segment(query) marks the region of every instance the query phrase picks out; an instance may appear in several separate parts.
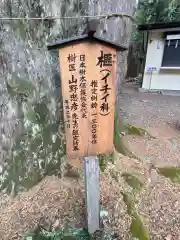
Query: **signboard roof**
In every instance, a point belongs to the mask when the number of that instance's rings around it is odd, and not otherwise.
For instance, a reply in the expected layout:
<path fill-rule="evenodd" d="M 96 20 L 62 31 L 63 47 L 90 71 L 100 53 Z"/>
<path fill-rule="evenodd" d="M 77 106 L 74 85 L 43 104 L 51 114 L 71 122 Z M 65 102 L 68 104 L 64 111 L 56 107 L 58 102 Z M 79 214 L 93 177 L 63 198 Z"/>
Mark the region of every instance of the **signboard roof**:
<path fill-rule="evenodd" d="M 62 48 L 73 44 L 87 41 L 99 43 L 113 48 L 117 50 L 118 51 L 126 51 L 127 49 L 128 48 L 120 44 L 107 40 L 104 39 L 100 37 L 98 37 L 94 35 L 92 36 L 88 34 L 83 34 L 85 35 L 82 35 L 74 37 L 68 39 L 58 40 L 53 44 L 47 46 L 48 50 L 56 49 L 58 48 Z"/>

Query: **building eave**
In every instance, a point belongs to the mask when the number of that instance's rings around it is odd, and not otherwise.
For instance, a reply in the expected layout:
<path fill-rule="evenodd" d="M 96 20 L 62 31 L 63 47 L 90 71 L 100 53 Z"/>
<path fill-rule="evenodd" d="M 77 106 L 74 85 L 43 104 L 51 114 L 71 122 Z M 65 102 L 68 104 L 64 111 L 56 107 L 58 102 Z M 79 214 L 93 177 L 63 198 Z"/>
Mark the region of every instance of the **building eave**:
<path fill-rule="evenodd" d="M 138 26 L 138 30 L 141 31 L 156 30 L 168 29 L 173 28 L 173 29 L 178 28 L 180 28 L 180 21 L 178 22 L 174 22 L 158 23 L 152 23 L 140 25 Z"/>

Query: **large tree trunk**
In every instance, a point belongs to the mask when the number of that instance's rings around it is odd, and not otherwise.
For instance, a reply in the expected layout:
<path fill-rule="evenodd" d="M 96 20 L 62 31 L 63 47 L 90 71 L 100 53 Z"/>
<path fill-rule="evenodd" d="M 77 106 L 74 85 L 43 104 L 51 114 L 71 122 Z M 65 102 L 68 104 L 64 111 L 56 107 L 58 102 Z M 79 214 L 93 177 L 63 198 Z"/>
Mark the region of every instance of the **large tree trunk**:
<path fill-rule="evenodd" d="M 49 117 L 55 124 L 60 122 L 57 115 L 62 104 L 59 94 L 59 69 L 57 55 L 52 56 L 47 50 L 47 45 L 52 42 L 57 38 L 68 38 L 82 33 L 87 19 L 79 16 L 87 14 L 88 0 L 66 0 L 62 1 L 56 0 L 49 1 L 43 0 L 6 0 L 0 2 L 0 17 L 47 17 L 56 16 L 58 19 L 44 21 L 38 20 L 13 20 L 0 22 L 0 37 L 1 41 L 0 48 L 0 187 L 12 193 L 15 185 L 17 191 L 20 184 L 19 178 L 22 172 L 23 177 L 28 175 L 26 171 L 30 171 L 35 162 L 40 163 L 41 159 L 38 157 L 32 157 L 33 153 L 27 145 L 22 148 L 26 149 L 26 157 L 24 160 L 26 170 L 21 171 L 13 175 L 12 170 L 20 169 L 18 165 L 20 161 L 16 161 L 17 149 L 14 150 L 20 139 L 25 139 L 29 132 L 33 130 L 32 126 L 29 126 L 26 113 L 28 109 L 32 109 L 31 105 L 41 101 L 42 96 L 46 96 L 48 100 L 49 113 Z M 29 82 L 35 87 L 36 92 L 24 102 L 18 101 L 12 97 L 6 86 L 7 84 L 12 85 L 18 84 L 20 79 L 22 83 Z M 43 174 L 44 169 L 38 164 L 35 168 Z M 63 18 L 59 19 L 59 17 L 72 17 L 76 17 L 72 19 Z M 57 80 L 58 84 L 54 85 L 54 80 Z M 59 158 L 58 154 L 55 155 Z"/>
<path fill-rule="evenodd" d="M 54 41 L 57 38 L 66 38 L 81 34 L 85 27 L 87 18 L 79 17 L 83 15 L 97 15 L 107 13 L 121 13 L 133 15 L 136 0 L 66 0 L 62 1 L 56 0 L 49 1 L 45 0 L 5 0 L 0 3 L 0 17 L 46 17 L 53 16 L 68 17 L 77 16 L 77 19 L 57 19 L 52 21 L 30 20 L 31 21 L 21 20 L 1 21 L 0 26 L 0 36 L 1 40 L 0 51 L 0 144 L 0 171 L 0 184 L 9 191 L 17 184 L 21 184 L 20 180 L 16 171 L 19 167 L 19 161 L 16 161 L 17 155 L 17 149 L 13 150 L 16 145 L 17 137 L 21 139 L 21 135 L 29 131 L 33 131 L 34 136 L 35 128 L 28 125 L 27 111 L 38 101 L 39 103 L 42 96 L 46 96 L 48 100 L 49 114 L 49 119 L 54 119 L 55 123 L 60 122 L 56 118 L 59 111 L 60 101 L 56 97 L 54 92 L 57 87 L 52 84 L 56 74 L 59 83 L 58 61 L 55 57 L 51 57 L 46 48 L 47 44 Z M 106 20 L 103 17 L 96 34 L 101 36 L 128 46 L 131 34 L 131 29 L 132 23 L 131 19 L 126 17 L 111 17 Z M 35 93 L 24 102 L 20 104 L 12 97 L 6 86 L 7 83 L 15 86 L 21 80 L 22 83 L 31 82 L 36 89 Z M 33 153 L 29 146 L 29 140 L 25 139 L 23 149 L 26 149 L 26 157 L 23 161 L 26 170 L 30 171 L 36 161 L 37 171 L 43 172 L 40 165 L 42 157 L 36 156 L 37 150 Z M 120 83 L 122 82 L 125 76 L 127 66 L 126 62 L 127 58 L 127 52 L 118 53 L 117 82 L 117 96 L 119 96 Z M 26 171 L 19 170 L 23 177 L 27 177 Z M 13 176 L 12 169 L 15 173 Z M 118 102 L 118 110 L 120 108 Z"/>
<path fill-rule="evenodd" d="M 129 15 L 130 17 L 124 16 L 125 17 L 120 16 L 116 16 L 108 18 L 102 18 L 96 34 L 102 37 L 119 43 L 128 47 L 131 38 L 132 22 L 131 16 L 133 16 L 135 11 L 136 1 L 137 0 L 96 0 L 98 1 L 93 0 L 89 0 L 89 15 L 93 16 L 96 15 L 102 15 L 105 13 L 117 13 L 117 14 L 121 13 L 125 15 Z M 119 113 L 120 106 L 119 97 L 121 86 L 121 84 L 124 80 L 126 75 L 127 69 L 127 61 L 128 51 L 124 52 L 118 52 L 117 55 L 117 85 L 116 83 L 117 89 L 117 98 L 116 96 L 117 104 L 117 108 Z"/>

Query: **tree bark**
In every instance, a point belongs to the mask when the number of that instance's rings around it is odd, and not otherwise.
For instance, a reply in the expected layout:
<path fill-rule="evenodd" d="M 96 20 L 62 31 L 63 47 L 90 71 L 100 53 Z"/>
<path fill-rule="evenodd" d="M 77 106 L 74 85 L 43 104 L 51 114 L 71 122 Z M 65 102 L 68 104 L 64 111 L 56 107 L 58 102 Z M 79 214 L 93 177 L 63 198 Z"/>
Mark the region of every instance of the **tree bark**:
<path fill-rule="evenodd" d="M 99 25 L 97 30 L 96 35 L 115 42 L 119 43 L 128 47 L 130 42 L 131 36 L 132 25 L 133 23 L 131 18 L 119 16 L 107 18 L 102 18 Z M 126 14 L 130 16 L 134 15 L 136 4 L 136 0 L 89 0 L 89 15 L 92 16 L 99 15 L 107 13 L 112 14 L 110 13 L 115 13 L 120 14 L 118 13 Z M 121 90 L 121 84 L 124 80 L 126 75 L 127 69 L 127 61 L 128 51 L 123 52 L 117 52 L 117 72 L 116 83 L 117 89 L 116 94 L 117 108 L 119 113 L 120 105 L 119 97 Z"/>

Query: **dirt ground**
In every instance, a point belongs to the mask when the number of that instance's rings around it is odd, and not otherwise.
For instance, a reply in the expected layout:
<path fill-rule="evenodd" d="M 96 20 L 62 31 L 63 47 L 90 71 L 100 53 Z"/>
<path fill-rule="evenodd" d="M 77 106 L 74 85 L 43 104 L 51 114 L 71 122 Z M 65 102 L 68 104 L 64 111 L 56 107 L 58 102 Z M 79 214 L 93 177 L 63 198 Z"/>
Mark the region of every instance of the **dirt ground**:
<path fill-rule="evenodd" d="M 128 90 L 124 90 L 125 93 L 122 93 L 120 98 L 121 100 L 121 113 L 124 120 L 129 121 L 132 123 L 145 126 L 149 126 L 154 127 L 154 125 L 166 123 L 173 123 L 179 120 L 180 122 L 180 97 L 174 96 L 165 96 L 160 94 L 152 93 L 142 93 L 131 91 Z"/>
<path fill-rule="evenodd" d="M 149 172 L 150 162 L 157 166 L 180 166 L 180 109 L 180 97 L 161 96 L 163 95 L 132 92 L 128 93 L 124 92 L 121 96 L 121 113 L 122 119 L 129 123 L 143 127 L 154 137 L 150 139 L 146 137 L 134 136 L 125 136 L 123 140 L 128 147 L 139 160 L 118 154 L 116 154 L 116 160 L 114 165 L 109 163 L 105 172 L 101 174 L 101 208 L 109 212 L 109 222 L 106 227 L 106 231 L 115 231 L 118 235 L 118 239 L 128 240 L 131 239 L 129 232 L 130 219 L 126 213 L 126 207 L 123 202 L 120 192 L 126 190 L 130 190 L 129 186 L 124 182 L 120 174 L 124 172 L 136 173 L 147 186 L 137 197 L 137 208 L 149 230 L 152 240 L 180 240 L 180 184 L 173 184 L 167 179 L 158 175 L 155 171 Z M 80 169 L 75 169 L 76 175 L 70 174 L 62 179 L 58 179 L 55 177 L 48 177 L 31 190 L 18 196 L 14 199 L 0 197 L 0 235 L 2 240 L 21 239 L 25 232 L 36 229 L 41 224 L 47 228 L 54 228 L 68 224 L 72 226 L 79 227 L 84 226 L 85 222 L 83 177 Z"/>
<path fill-rule="evenodd" d="M 121 99 L 122 104 L 121 109 L 123 119 L 128 122 L 145 127 L 155 138 L 150 140 L 143 137 L 139 137 L 125 136 L 126 140 L 132 152 L 139 156 L 144 164 L 151 162 L 157 166 L 163 167 L 170 166 L 175 166 L 180 167 L 180 122 L 180 97 L 168 96 L 163 96 L 159 94 L 151 94 L 134 92 L 136 93 L 122 94 Z M 180 185 L 171 183 L 170 181 L 158 175 L 154 171 L 151 174 L 151 183 L 144 196 L 140 200 L 140 210 L 145 213 L 149 220 L 149 230 L 151 234 L 151 239 L 157 239 L 175 240 L 180 239 Z"/>

